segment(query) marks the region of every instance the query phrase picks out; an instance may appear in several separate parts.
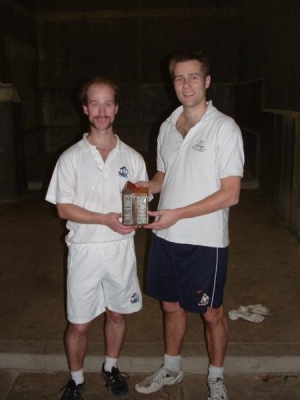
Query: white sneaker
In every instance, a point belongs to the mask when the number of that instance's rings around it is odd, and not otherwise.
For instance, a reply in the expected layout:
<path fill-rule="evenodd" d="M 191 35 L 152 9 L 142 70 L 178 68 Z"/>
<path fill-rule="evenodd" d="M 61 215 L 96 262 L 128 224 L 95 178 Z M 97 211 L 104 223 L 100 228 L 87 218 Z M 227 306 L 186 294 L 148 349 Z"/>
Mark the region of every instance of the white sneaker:
<path fill-rule="evenodd" d="M 156 392 L 166 385 L 172 385 L 181 382 L 183 378 L 183 372 L 181 369 L 177 375 L 173 375 L 165 369 L 163 364 L 156 372 L 139 383 L 135 385 L 136 392 L 147 394 L 151 393 Z"/>
<path fill-rule="evenodd" d="M 219 378 L 214 381 L 208 379 L 207 384 L 208 396 L 207 400 L 228 400 L 228 398 L 226 388 L 222 379 L 220 378 Z"/>

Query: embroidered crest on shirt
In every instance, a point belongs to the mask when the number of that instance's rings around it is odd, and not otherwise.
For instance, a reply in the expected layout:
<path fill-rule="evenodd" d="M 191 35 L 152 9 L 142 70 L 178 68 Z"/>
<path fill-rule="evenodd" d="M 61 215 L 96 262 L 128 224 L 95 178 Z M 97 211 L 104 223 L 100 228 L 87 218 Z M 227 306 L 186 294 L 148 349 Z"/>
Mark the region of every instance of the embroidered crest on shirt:
<path fill-rule="evenodd" d="M 192 149 L 197 151 L 202 152 L 206 151 L 205 144 L 204 146 L 204 141 L 201 139 L 199 139 L 192 147 Z"/>
<path fill-rule="evenodd" d="M 119 172 L 119 176 L 121 176 L 125 178 L 128 178 L 129 176 L 129 172 L 126 166 L 124 166 L 120 168 Z"/>

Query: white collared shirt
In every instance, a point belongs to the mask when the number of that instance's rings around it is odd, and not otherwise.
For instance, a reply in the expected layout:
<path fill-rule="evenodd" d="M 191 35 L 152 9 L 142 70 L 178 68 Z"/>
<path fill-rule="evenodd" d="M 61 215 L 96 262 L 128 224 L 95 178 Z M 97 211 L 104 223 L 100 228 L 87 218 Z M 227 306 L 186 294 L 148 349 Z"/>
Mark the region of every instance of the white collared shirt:
<path fill-rule="evenodd" d="M 66 150 L 60 157 L 55 167 L 45 200 L 54 203 L 75 204 L 88 210 L 106 214 L 110 212 L 122 213 L 122 197 L 121 192 L 125 184 L 129 180 L 134 183 L 138 181 L 148 181 L 145 163 L 141 155 L 123 142 L 115 135 L 117 139 L 116 147 L 110 152 L 105 163 L 96 147 L 87 142 L 87 132 L 81 140 Z M 67 220 L 67 228 L 69 232 L 66 238 L 67 243 L 99 243 L 116 241 L 133 236 L 135 232 L 125 236 L 113 231 L 106 226 L 97 224 L 81 224 Z"/>
<path fill-rule="evenodd" d="M 221 186 L 220 179 L 232 176 L 243 176 L 244 155 L 241 131 L 233 119 L 219 112 L 209 100 L 205 113 L 199 122 L 192 127 L 184 140 L 176 128 L 176 123 L 183 110 L 182 106 L 178 107 L 162 125 L 158 137 L 157 170 L 165 173 L 158 209 L 172 209 L 189 205 L 205 198 L 219 190 Z M 186 219 L 182 219 L 168 229 L 157 231 L 156 235 L 172 242 L 199 245 L 211 247 L 225 247 L 229 244 L 228 225 L 229 207 L 203 216 Z"/>

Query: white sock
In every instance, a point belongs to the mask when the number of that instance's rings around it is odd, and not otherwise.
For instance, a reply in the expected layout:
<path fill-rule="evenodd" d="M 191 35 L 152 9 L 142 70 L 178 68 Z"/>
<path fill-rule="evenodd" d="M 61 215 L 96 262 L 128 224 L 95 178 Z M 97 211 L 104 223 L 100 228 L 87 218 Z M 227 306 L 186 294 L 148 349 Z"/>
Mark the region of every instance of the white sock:
<path fill-rule="evenodd" d="M 71 378 L 75 381 L 76 385 L 82 384 L 84 381 L 83 369 L 81 369 L 77 371 L 71 371 Z"/>
<path fill-rule="evenodd" d="M 214 366 L 210 364 L 209 366 L 208 373 L 208 380 L 217 380 L 218 378 L 223 379 L 224 367 L 214 367 Z"/>
<path fill-rule="evenodd" d="M 111 372 L 112 368 L 117 366 L 117 364 L 118 358 L 113 358 L 106 356 L 105 355 L 105 359 L 104 370 L 108 372 Z"/>
<path fill-rule="evenodd" d="M 164 367 L 169 371 L 178 374 L 181 369 L 181 355 L 175 356 L 170 356 L 166 354 L 164 354 Z"/>

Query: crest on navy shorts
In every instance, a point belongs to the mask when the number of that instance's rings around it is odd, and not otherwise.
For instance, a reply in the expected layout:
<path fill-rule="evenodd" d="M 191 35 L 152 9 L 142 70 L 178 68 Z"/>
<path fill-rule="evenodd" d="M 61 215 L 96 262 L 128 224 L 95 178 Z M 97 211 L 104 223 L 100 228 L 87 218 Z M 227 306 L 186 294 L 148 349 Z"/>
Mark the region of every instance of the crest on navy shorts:
<path fill-rule="evenodd" d="M 209 297 L 208 295 L 204 293 L 202 296 L 201 300 L 198 302 L 198 306 L 207 306 L 209 302 Z"/>
<path fill-rule="evenodd" d="M 129 172 L 126 166 L 124 166 L 120 168 L 119 172 L 119 176 L 121 176 L 125 178 L 128 178 L 129 176 Z"/>
<path fill-rule="evenodd" d="M 140 297 L 138 293 L 134 293 L 131 297 L 131 303 L 134 304 L 140 301 Z"/>

